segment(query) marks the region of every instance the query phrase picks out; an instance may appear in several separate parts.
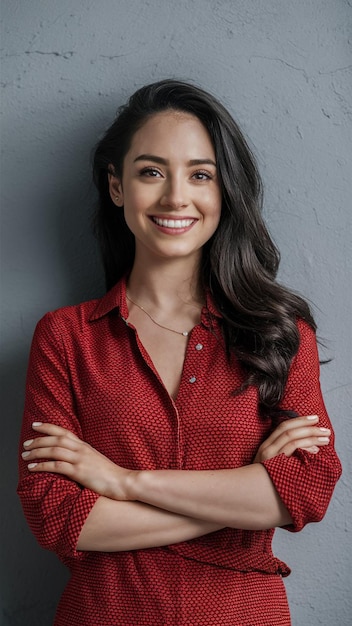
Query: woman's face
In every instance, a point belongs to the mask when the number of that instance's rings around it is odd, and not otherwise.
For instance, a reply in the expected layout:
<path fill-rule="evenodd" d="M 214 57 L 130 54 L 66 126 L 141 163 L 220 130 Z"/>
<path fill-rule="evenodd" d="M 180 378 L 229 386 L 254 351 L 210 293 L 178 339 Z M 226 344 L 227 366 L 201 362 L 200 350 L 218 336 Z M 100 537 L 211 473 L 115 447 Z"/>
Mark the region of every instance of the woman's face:
<path fill-rule="evenodd" d="M 124 159 L 122 180 L 110 175 L 109 180 L 111 197 L 117 206 L 124 207 L 125 220 L 136 239 L 136 259 L 147 262 L 151 255 L 164 258 L 188 257 L 194 260 L 199 258 L 201 249 L 214 233 L 219 223 L 221 211 L 221 192 L 217 174 L 215 152 L 208 132 L 196 117 L 182 112 L 168 111 L 153 115 L 134 135 L 130 148 Z"/>

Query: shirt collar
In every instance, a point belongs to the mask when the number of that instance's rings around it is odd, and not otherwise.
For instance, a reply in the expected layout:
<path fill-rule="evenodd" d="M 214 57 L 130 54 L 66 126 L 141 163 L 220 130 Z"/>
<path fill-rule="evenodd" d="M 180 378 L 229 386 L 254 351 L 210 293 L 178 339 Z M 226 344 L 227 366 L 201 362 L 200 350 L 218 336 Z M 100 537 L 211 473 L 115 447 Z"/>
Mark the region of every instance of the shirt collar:
<path fill-rule="evenodd" d="M 121 315 L 124 319 L 128 319 L 128 308 L 126 300 L 126 292 L 127 274 L 98 301 L 88 321 L 94 321 L 103 317 L 115 309 L 119 309 Z M 216 307 L 214 300 L 209 290 L 206 291 L 206 303 L 202 310 L 202 322 L 205 326 L 209 326 L 211 317 L 222 318 L 222 315 Z"/>
<path fill-rule="evenodd" d="M 102 298 L 98 300 L 97 304 L 92 313 L 88 321 L 94 321 L 103 317 L 115 309 L 119 309 L 122 317 L 127 319 L 128 315 L 128 309 L 126 301 L 126 280 L 127 276 L 125 276 L 105 294 Z"/>

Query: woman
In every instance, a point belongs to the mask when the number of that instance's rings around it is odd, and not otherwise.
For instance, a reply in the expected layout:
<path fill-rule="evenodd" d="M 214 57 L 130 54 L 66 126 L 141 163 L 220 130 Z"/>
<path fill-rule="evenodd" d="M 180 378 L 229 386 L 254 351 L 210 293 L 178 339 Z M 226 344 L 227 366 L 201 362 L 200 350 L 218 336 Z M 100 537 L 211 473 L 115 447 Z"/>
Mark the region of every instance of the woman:
<path fill-rule="evenodd" d="M 275 282 L 279 258 L 260 215 L 261 186 L 254 160 L 240 131 L 228 112 L 212 96 L 193 86 L 169 79 L 137 90 L 98 145 L 94 156 L 94 178 L 100 194 L 95 228 L 100 241 L 109 292 L 102 298 L 47 314 L 37 325 L 32 347 L 21 446 L 19 494 L 29 523 L 42 546 L 54 550 L 73 573 L 58 608 L 56 626 L 95 625 L 286 625 L 291 623 L 282 579 L 290 569 L 272 555 L 271 542 L 275 526 L 294 531 L 323 517 L 341 469 L 333 447 L 333 435 L 320 392 L 314 322 L 306 302 Z"/>

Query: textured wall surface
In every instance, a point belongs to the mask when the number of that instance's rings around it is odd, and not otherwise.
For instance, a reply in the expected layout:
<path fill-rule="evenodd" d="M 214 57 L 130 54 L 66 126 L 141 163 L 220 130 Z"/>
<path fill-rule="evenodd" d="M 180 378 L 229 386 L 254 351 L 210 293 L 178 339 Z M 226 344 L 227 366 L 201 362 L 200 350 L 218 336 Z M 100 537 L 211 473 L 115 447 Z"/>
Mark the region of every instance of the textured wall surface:
<path fill-rule="evenodd" d="M 282 252 L 281 279 L 314 302 L 320 335 L 326 342 L 320 356 L 334 359 L 322 368 L 322 383 L 327 405 L 337 432 L 337 445 L 345 470 L 325 520 L 295 536 L 279 530 L 275 543 L 276 553 L 291 565 L 293 572 L 286 582 L 294 626 L 347 626 L 351 613 L 351 537 L 351 493 L 346 485 L 351 467 L 351 274 L 351 44 L 352 2 L 345 0 L 138 0 L 30 0 L 2 0 L 2 206 L 2 440 L 1 587 L 2 593 L 1 626 L 49 626 L 67 574 L 54 556 L 39 549 L 27 528 L 15 492 L 17 476 L 16 450 L 21 417 L 25 371 L 34 324 L 45 311 L 103 293 L 102 275 L 89 225 L 92 203 L 89 166 L 90 150 L 118 107 L 137 86 L 169 76 L 195 81 L 217 95 L 235 115 L 252 142 L 262 170 L 266 193 L 265 211 L 271 231 Z"/>

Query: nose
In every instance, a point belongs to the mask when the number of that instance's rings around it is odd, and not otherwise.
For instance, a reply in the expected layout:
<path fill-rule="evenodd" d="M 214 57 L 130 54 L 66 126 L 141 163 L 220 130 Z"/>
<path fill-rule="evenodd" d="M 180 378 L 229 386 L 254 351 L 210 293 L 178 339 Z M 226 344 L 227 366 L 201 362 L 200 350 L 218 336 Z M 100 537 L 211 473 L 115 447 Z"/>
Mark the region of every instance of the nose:
<path fill-rule="evenodd" d="M 160 201 L 161 206 L 174 210 L 179 210 L 187 206 L 188 206 L 189 202 L 187 193 L 186 182 L 175 178 L 167 180 L 164 188 L 162 197 Z"/>

